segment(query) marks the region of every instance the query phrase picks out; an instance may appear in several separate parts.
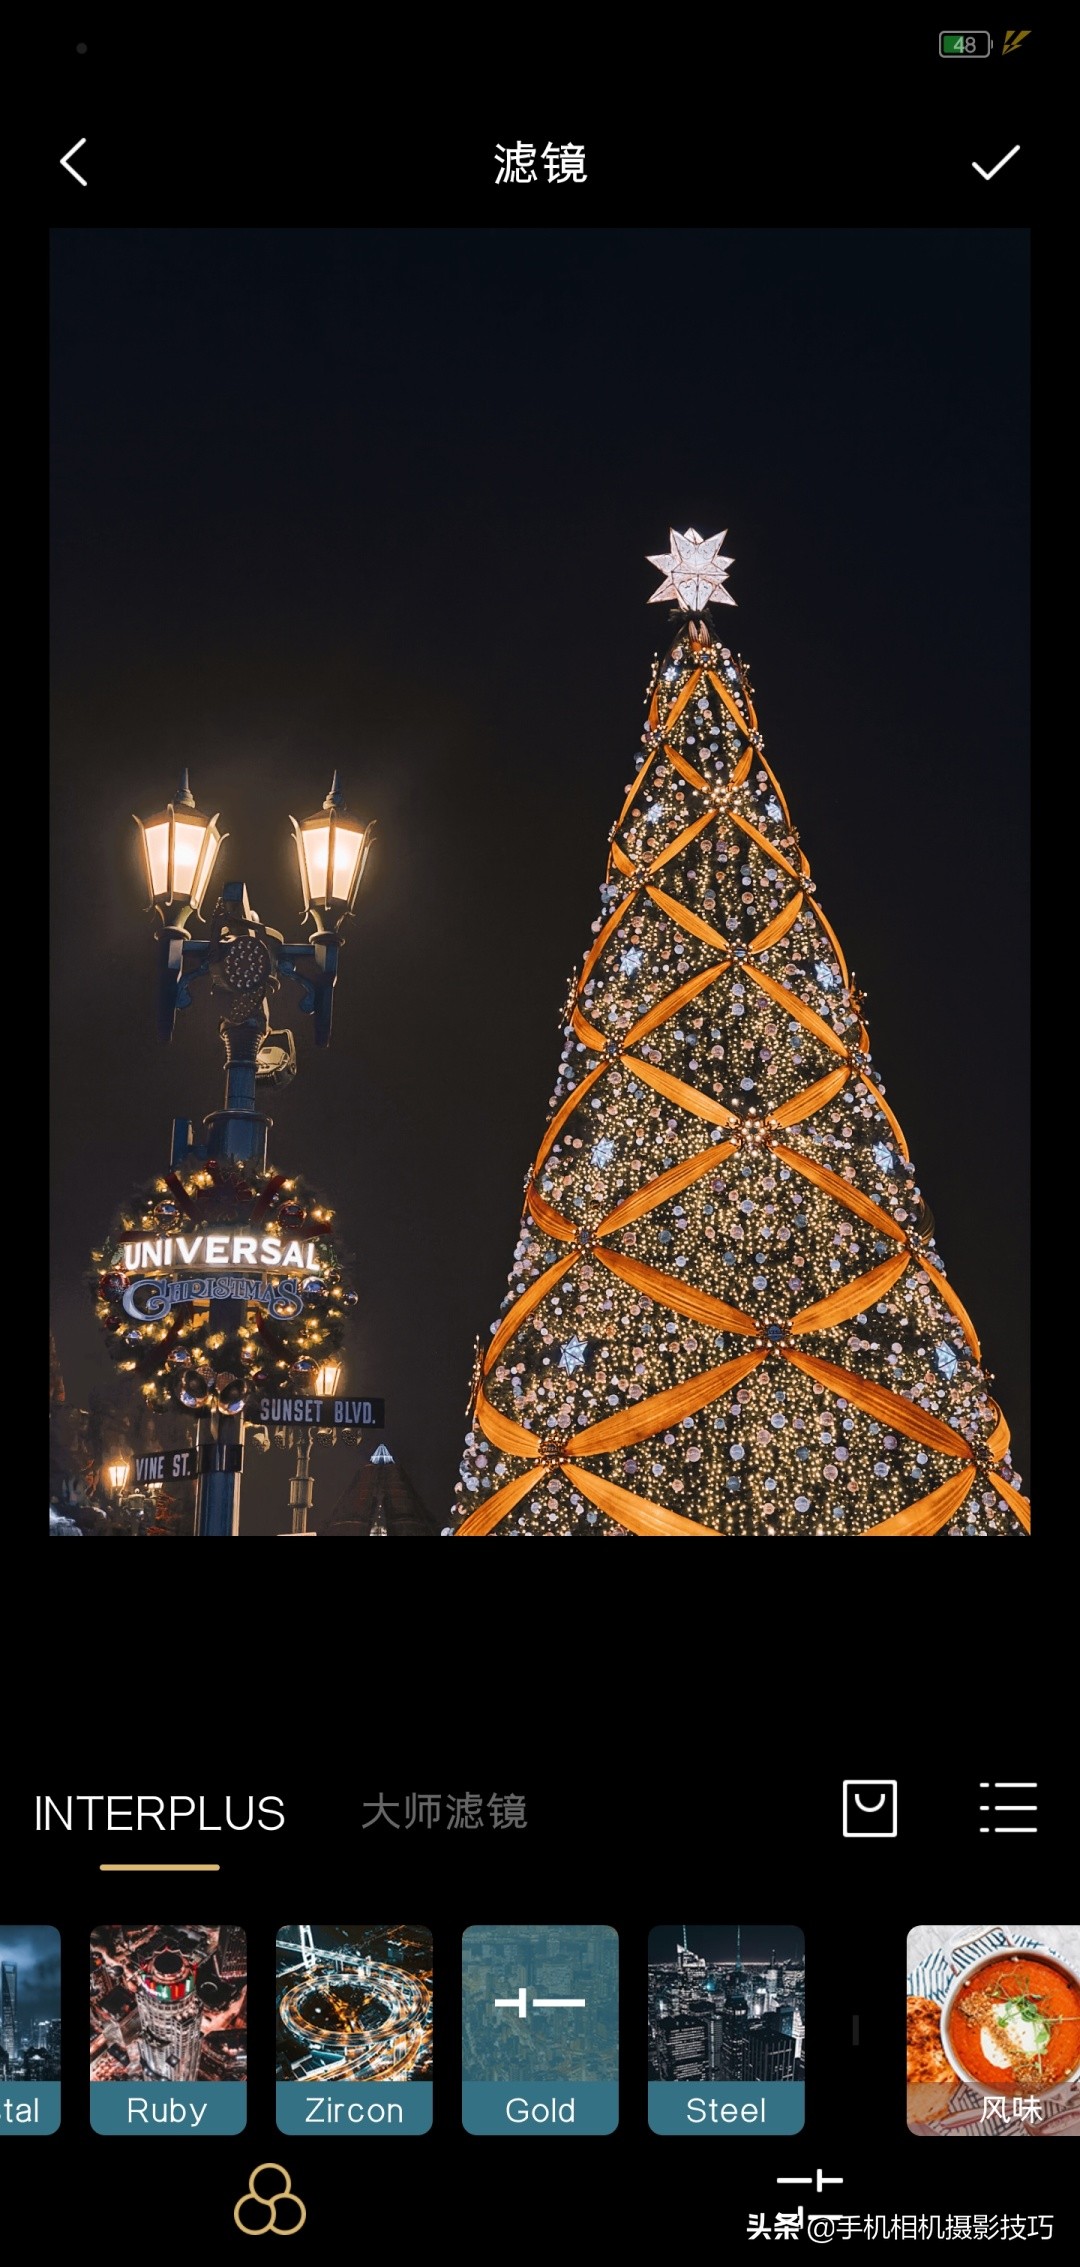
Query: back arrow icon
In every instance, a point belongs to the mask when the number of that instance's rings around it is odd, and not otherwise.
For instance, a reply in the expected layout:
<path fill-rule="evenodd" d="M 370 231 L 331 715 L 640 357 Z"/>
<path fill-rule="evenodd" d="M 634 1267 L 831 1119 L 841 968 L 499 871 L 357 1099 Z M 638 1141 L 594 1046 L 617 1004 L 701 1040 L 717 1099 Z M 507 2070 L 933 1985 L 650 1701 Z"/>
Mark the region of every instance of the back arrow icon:
<path fill-rule="evenodd" d="M 86 137 L 79 139 L 61 159 L 60 163 L 80 185 L 87 186 L 86 181 L 68 161 L 85 145 Z"/>
<path fill-rule="evenodd" d="M 974 169 L 979 173 L 984 180 L 988 181 L 996 175 L 1011 159 L 1019 151 L 1020 145 L 1016 145 L 993 167 L 988 171 L 982 168 L 976 161 L 972 161 Z"/>

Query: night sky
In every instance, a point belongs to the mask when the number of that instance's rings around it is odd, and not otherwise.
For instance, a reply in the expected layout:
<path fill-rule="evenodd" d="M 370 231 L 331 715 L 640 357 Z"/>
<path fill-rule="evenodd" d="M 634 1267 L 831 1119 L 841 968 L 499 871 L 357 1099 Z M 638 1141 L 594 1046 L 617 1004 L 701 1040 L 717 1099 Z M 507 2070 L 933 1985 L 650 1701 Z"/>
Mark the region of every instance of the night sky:
<path fill-rule="evenodd" d="M 742 1924 L 741 1929 L 741 1956 L 744 1963 L 772 1962 L 773 1956 L 780 1962 L 801 1960 L 805 1954 L 802 1930 L 788 1925 Z M 736 1925 L 687 1925 L 687 1941 L 691 1952 L 718 1964 L 734 1964 L 736 1957 Z M 670 1924 L 651 1928 L 649 1936 L 650 1961 L 674 1962 L 677 1944 L 682 1942 L 683 1924 Z"/>
<path fill-rule="evenodd" d="M 231 832 L 214 879 L 244 878 L 261 918 L 295 936 L 301 899 L 287 818 L 318 806 L 337 764 L 351 808 L 380 830 L 335 995 L 333 1046 L 317 1056 L 292 988 L 272 1001 L 271 1022 L 293 1021 L 301 1064 L 294 1087 L 271 1098 L 271 1161 L 323 1187 L 359 1260 L 360 1311 L 347 1354 L 346 1390 L 386 1396 L 388 1443 L 434 1509 L 448 1508 L 460 1453 L 472 1345 L 498 1312 L 516 1238 L 523 1177 L 547 1120 L 567 978 L 589 943 L 611 826 L 630 778 L 650 657 L 672 634 L 643 554 L 666 550 L 668 525 L 727 531 L 737 611 L 723 610 L 724 637 L 749 659 L 765 741 L 833 925 L 864 989 L 873 1057 L 906 1132 L 948 1273 L 975 1321 L 1027 1482 L 1027 248 L 1022 231 L 506 229 L 88 231 L 54 237 L 53 1322 L 69 1400 L 116 1388 L 83 1281 L 89 1253 L 133 1184 L 165 1166 L 171 1119 L 220 1106 L 221 1050 L 205 985 L 167 1049 L 154 1038 L 153 957 L 130 812 L 160 809 L 187 763 L 197 801 Z M 290 1456 L 247 1456 L 243 1533 L 286 1527 Z M 357 1452 L 316 1449 L 316 1518 L 344 1488 Z"/>

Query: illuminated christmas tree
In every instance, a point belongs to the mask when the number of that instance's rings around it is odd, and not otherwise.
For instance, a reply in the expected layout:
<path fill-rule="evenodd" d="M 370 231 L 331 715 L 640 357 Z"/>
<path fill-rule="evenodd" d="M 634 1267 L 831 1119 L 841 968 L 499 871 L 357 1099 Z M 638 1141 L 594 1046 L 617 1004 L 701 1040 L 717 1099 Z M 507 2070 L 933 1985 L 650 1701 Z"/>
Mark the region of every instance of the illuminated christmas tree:
<path fill-rule="evenodd" d="M 672 535 L 656 600 L 675 601 L 686 617 L 649 686 L 642 754 L 614 829 L 600 915 L 571 996 L 551 1116 L 527 1183 L 524 1216 L 501 1318 L 474 1366 L 470 1421 L 450 1534 L 473 1535 L 1022 1535 L 1030 1520 L 1008 1458 L 1009 1428 L 989 1389 L 973 1324 L 946 1276 L 904 1136 L 871 1059 L 861 1005 L 765 751 L 745 665 L 721 643 L 708 615 L 733 562 L 694 530 Z"/>

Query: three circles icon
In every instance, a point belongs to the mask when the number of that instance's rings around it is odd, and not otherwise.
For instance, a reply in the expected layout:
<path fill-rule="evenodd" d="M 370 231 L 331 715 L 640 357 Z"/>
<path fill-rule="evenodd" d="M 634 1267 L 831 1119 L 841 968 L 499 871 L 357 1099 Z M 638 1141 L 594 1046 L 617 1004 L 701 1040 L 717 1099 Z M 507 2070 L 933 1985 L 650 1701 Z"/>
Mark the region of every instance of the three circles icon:
<path fill-rule="evenodd" d="M 306 2222 L 306 2205 L 292 2189 L 291 2178 L 285 2168 L 276 2163 L 266 2162 L 256 2167 L 250 2177 L 248 2190 L 238 2199 L 234 2209 L 234 2221 L 243 2233 L 260 2235 L 270 2232 L 286 2235 L 297 2233 Z M 275 2176 L 278 2184 L 265 2194 L 257 2186 L 261 2175 Z M 256 2215 L 262 2216 L 258 2225 L 249 2225 L 249 2220 Z"/>

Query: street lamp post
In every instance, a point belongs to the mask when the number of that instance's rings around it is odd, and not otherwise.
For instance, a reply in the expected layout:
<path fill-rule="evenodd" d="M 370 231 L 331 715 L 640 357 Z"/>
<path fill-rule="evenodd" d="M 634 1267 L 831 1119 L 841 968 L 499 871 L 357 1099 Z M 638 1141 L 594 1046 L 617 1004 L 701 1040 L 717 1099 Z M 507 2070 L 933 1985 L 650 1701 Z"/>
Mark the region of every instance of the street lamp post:
<path fill-rule="evenodd" d="M 114 1460 L 105 1465 L 104 1469 L 108 1482 L 112 1509 L 115 1514 L 119 1512 L 130 1471 L 130 1461 L 119 1454 Z"/>
<path fill-rule="evenodd" d="M 111 1517 L 118 1522 L 124 1515 L 127 1528 L 140 1535 L 146 1534 L 146 1513 L 149 1507 L 147 1498 L 139 1489 L 127 1490 L 131 1469 L 131 1460 L 118 1453 L 116 1458 L 103 1467 L 108 1483 Z"/>
<path fill-rule="evenodd" d="M 265 1171 L 271 1119 L 256 1107 L 260 1089 L 288 1084 L 296 1073 L 292 1031 L 270 1029 L 269 1002 L 286 976 L 301 986 L 300 1010 L 313 1015 L 315 1045 L 328 1046 L 343 926 L 354 910 L 375 827 L 348 816 L 337 771 L 320 811 L 301 821 L 291 820 L 310 935 L 294 943 L 261 922 L 242 880 L 224 884 L 205 939 L 191 937 L 189 923 L 200 914 L 222 839 L 217 820 L 197 811 L 185 769 L 175 800 L 149 821 L 137 819 L 151 904 L 158 919 L 157 1023 L 161 1040 L 172 1040 L 177 1012 L 191 1004 L 190 983 L 208 974 L 217 999 L 226 1063 L 224 1107 L 207 1115 L 197 1143 L 192 1120 L 174 1119 L 170 1165 L 175 1169 L 190 1159 L 239 1161 L 253 1171 Z M 208 1413 L 211 1468 L 199 1475 L 195 1525 L 196 1535 L 236 1535 L 239 1531 L 240 1471 L 245 1420 L 243 1382 L 228 1380 Z M 210 1299 L 208 1343 L 230 1327 L 229 1301 Z"/>
<path fill-rule="evenodd" d="M 310 1476 L 310 1458 L 314 1427 L 304 1427 L 298 1447 L 296 1473 L 290 1484 L 291 1529 L 287 1532 L 294 1536 L 314 1534 L 307 1524 L 308 1514 L 312 1507 L 313 1497 L 313 1482 Z"/>
<path fill-rule="evenodd" d="M 313 1504 L 313 1480 L 310 1475 L 310 1455 L 316 1428 L 308 1425 L 303 1430 L 298 1444 L 296 1473 L 290 1484 L 291 1528 L 283 1533 L 294 1536 L 315 1534 L 315 1530 L 307 1524 Z M 338 1361 L 330 1360 L 323 1364 L 314 1375 L 314 1394 L 321 1399 L 333 1399 L 339 1388 L 343 1365 Z"/>

